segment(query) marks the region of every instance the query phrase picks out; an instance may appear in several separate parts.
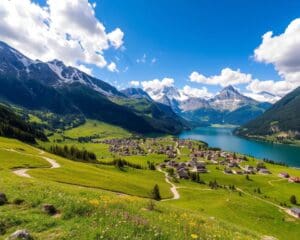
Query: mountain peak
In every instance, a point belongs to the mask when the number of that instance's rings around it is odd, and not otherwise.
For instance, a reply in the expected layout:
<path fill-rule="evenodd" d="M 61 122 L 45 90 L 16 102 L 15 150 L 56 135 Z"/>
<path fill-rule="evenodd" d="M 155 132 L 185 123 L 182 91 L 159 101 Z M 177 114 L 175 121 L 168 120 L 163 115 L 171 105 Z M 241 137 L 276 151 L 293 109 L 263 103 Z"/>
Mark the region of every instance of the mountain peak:
<path fill-rule="evenodd" d="M 65 65 L 61 60 L 55 59 L 53 60 L 48 62 L 48 63 L 53 64 L 57 66 L 65 66 Z"/>
<path fill-rule="evenodd" d="M 236 92 L 234 93 L 239 93 L 239 91 L 231 85 L 229 85 L 225 87 L 220 91 L 222 92 L 227 91 Z"/>

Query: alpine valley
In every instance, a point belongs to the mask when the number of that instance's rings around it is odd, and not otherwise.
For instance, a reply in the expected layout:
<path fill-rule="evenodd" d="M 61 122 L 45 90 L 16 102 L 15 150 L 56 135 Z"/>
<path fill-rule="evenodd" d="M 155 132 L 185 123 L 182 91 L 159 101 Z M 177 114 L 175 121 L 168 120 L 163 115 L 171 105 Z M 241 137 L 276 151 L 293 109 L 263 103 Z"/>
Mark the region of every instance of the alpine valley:
<path fill-rule="evenodd" d="M 281 162 L 266 158 L 259 159 L 239 151 L 239 141 L 234 152 L 209 145 L 201 139 L 180 137 L 181 133 L 201 129 L 217 129 L 209 125 L 242 125 L 235 130 L 236 135 L 263 140 L 272 138 L 283 143 L 292 143 L 299 138 L 299 87 L 272 105 L 268 102 L 259 102 L 242 94 L 230 84 L 210 98 L 191 97 L 175 87 L 153 88 L 129 88 L 120 90 L 101 80 L 87 74 L 58 60 L 46 62 L 30 59 L 4 42 L 0 43 L 0 239 L 23 240 L 43 239 L 50 240 L 62 239 L 87 240 L 93 239 L 174 240 L 181 239 L 252 240 L 299 239 L 300 232 L 299 211 L 300 187 L 300 171 Z M 273 103 L 279 97 L 265 92 L 261 96 Z"/>

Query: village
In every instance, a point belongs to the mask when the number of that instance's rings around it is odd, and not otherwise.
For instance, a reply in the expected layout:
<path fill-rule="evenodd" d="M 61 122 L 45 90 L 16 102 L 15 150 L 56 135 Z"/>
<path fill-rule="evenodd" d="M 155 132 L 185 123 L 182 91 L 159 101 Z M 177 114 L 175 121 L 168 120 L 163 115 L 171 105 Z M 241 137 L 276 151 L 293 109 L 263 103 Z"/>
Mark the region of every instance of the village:
<path fill-rule="evenodd" d="M 189 179 L 191 172 L 202 174 L 206 174 L 210 171 L 207 168 L 208 165 L 216 165 L 217 169 L 228 175 L 234 174 L 239 175 L 253 175 L 255 174 L 268 175 L 273 173 L 266 167 L 263 161 L 259 162 L 255 165 L 249 165 L 247 156 L 208 147 L 205 143 L 189 140 L 172 138 L 172 140 L 167 141 L 162 138 L 129 138 L 125 139 L 107 139 L 100 142 L 109 145 L 109 151 L 120 156 L 133 156 L 137 155 L 144 156 L 154 154 L 165 155 L 166 159 L 161 163 L 159 165 L 160 168 L 172 168 L 177 178 L 185 179 Z M 278 177 L 288 179 L 289 182 L 294 183 L 300 183 L 300 177 L 295 176 L 291 176 L 287 173 L 282 173 L 278 174 Z M 183 153 L 184 148 L 186 151 Z"/>

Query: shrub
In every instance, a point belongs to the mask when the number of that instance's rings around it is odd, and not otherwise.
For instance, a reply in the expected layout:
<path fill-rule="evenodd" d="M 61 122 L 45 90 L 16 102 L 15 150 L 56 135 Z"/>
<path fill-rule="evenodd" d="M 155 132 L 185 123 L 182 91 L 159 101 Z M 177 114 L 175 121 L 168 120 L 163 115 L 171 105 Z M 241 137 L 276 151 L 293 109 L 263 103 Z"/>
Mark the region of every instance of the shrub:
<path fill-rule="evenodd" d="M 297 199 L 295 195 L 292 195 L 290 198 L 290 202 L 295 205 L 297 204 Z"/>

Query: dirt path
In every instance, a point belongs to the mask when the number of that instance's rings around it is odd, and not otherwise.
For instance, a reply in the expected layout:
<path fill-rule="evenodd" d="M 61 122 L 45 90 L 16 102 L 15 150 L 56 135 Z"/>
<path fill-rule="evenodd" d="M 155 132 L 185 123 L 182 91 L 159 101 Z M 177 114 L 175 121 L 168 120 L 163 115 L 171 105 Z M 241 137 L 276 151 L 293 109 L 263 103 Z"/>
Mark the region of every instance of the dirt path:
<path fill-rule="evenodd" d="M 59 168 L 61 167 L 59 163 L 56 162 L 56 160 L 46 157 L 42 156 L 35 155 L 31 154 L 21 153 L 13 149 L 7 149 L 8 151 L 12 151 L 14 152 L 31 156 L 37 156 L 42 158 L 50 164 L 51 166 L 50 168 L 52 169 Z M 18 169 L 13 171 L 14 175 L 15 174 L 20 177 L 33 178 L 26 172 L 31 169 L 25 168 L 23 169 Z M 40 150 L 39 155 L 43 155 L 45 152 L 42 150 Z"/>
<path fill-rule="evenodd" d="M 286 179 L 283 178 L 281 179 L 272 180 L 268 181 L 268 183 L 269 185 L 274 186 L 272 183 L 273 182 L 278 182 L 286 180 Z"/>
<path fill-rule="evenodd" d="M 182 155 L 181 154 L 181 151 L 180 151 L 178 142 L 176 142 L 175 146 L 178 156 Z"/>
<path fill-rule="evenodd" d="M 160 172 L 164 173 L 165 177 L 165 181 L 172 186 L 171 187 L 170 189 L 173 195 L 173 198 L 167 199 L 162 200 L 162 201 L 175 200 L 179 199 L 180 197 L 180 195 L 178 191 L 177 192 L 177 188 L 176 185 L 171 182 L 168 177 L 168 173 L 164 171 L 159 167 L 156 169 Z"/>
<path fill-rule="evenodd" d="M 272 202 L 262 198 L 256 196 L 247 192 L 246 192 L 243 190 L 239 188 L 237 188 L 238 191 L 243 193 L 244 194 L 252 197 L 259 200 L 274 206 L 280 209 L 281 210 L 287 211 L 288 209 L 279 205 L 276 204 Z"/>

